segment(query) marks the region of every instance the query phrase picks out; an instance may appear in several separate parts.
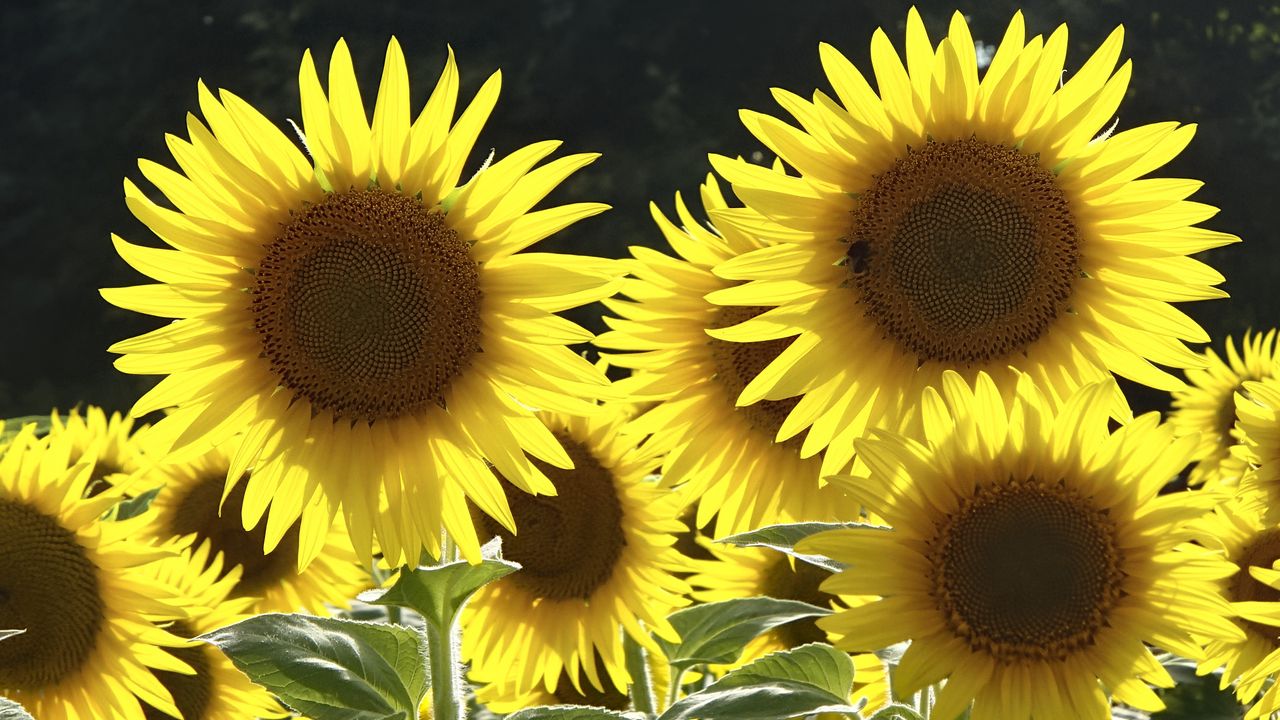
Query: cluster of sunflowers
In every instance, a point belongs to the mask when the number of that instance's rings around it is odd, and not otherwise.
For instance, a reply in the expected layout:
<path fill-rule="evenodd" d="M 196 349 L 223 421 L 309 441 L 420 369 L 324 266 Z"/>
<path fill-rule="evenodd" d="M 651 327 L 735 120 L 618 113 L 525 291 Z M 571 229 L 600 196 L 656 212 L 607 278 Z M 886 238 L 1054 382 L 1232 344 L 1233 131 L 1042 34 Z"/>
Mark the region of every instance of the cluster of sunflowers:
<path fill-rule="evenodd" d="M 125 181 L 126 204 L 168 248 L 112 240 L 122 259 L 158 283 L 101 291 L 111 304 L 173 321 L 111 347 L 121 372 L 165 375 L 130 411 L 164 414 L 145 428 L 95 409 L 9 426 L 0 460 L 0 692 L 41 720 L 105 718 L 392 717 L 298 693 L 310 674 L 358 681 L 376 674 L 353 634 L 345 655 L 249 655 L 235 629 L 321 614 L 386 618 L 423 630 L 432 673 L 404 680 L 416 713 L 463 717 L 459 672 L 474 685 L 473 711 L 525 718 L 781 718 L 811 716 L 1008 720 L 1106 718 L 1117 708 L 1157 711 L 1179 661 L 1220 676 L 1256 719 L 1280 710 L 1280 381 L 1275 331 L 1199 355 L 1185 345 L 1211 339 L 1171 302 L 1225 297 L 1219 274 L 1190 256 L 1238 239 L 1200 226 L 1216 209 L 1187 199 L 1200 182 L 1149 176 L 1186 147 L 1196 128 L 1167 122 L 1114 132 L 1112 119 L 1131 78 L 1118 28 L 1080 68 L 1064 74 L 1067 28 L 1028 38 L 1018 14 L 991 55 L 981 58 L 961 14 L 935 45 L 914 9 L 906 21 L 905 63 L 882 30 L 871 41 L 875 87 L 834 47 L 819 48 L 833 94 L 773 91 L 789 120 L 744 110 L 741 120 L 778 157 L 771 165 L 715 155 L 700 194 L 705 220 L 677 194 L 674 220 L 654 206 L 653 218 L 674 255 L 636 246 L 624 261 L 527 251 L 535 243 L 607 207 L 594 202 L 533 209 L 594 153 L 545 161 L 560 143 L 537 142 L 468 172 L 466 165 L 500 90 L 496 72 L 455 120 L 460 79 L 452 56 L 416 119 L 402 50 L 391 40 L 370 123 L 345 43 L 335 46 L 325 89 L 309 52 L 301 61 L 299 143 L 233 93 L 198 87 L 202 119 L 188 115 L 188 138 L 167 137 L 178 171 L 144 159 L 139 168 L 163 200 Z M 1174 394 L 1174 416 L 1134 415 L 1112 374 Z M 611 314 L 599 338 L 557 314 L 599 300 Z M 352 600 L 367 602 L 461 608 L 417 618 Z M 490 582 L 457 580 L 475 567 L 497 567 Z M 594 363 L 569 347 L 590 341 L 599 349 Z"/>

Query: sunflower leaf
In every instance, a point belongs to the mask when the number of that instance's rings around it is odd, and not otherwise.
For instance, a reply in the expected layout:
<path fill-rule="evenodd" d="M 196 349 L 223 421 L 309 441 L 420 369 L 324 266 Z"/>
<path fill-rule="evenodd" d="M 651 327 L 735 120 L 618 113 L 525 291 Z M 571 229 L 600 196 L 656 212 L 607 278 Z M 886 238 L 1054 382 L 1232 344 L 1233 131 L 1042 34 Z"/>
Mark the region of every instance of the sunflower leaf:
<path fill-rule="evenodd" d="M 711 685 L 677 702 L 662 715 L 660 720 L 687 720 L 694 717 L 704 720 L 780 720 L 822 712 L 843 713 L 858 717 L 860 707 L 847 703 L 853 682 L 853 665 L 848 655 L 826 644 L 814 643 L 771 654 L 730 672 Z"/>
<path fill-rule="evenodd" d="M 447 629 L 451 627 L 456 616 L 468 599 L 480 588 L 519 569 L 519 564 L 497 559 L 486 559 L 475 566 L 463 560 L 438 566 L 426 566 L 402 571 L 394 584 L 384 591 L 371 591 L 360 595 L 362 601 L 377 605 L 405 607 L 414 610 L 438 628 Z"/>
<path fill-rule="evenodd" d="M 426 640 L 419 632 L 403 627 L 294 614 L 271 613 L 253 617 L 198 637 L 222 650 L 241 672 L 279 697 L 287 705 L 313 720 L 389 720 L 393 718 L 416 718 L 419 704 L 428 689 Z"/>
<path fill-rule="evenodd" d="M 123 500 L 116 505 L 115 520 L 126 520 L 144 514 L 163 487 L 157 487 L 146 491 L 134 497 Z"/>
<path fill-rule="evenodd" d="M 847 565 L 820 555 L 810 555 L 796 552 L 794 546 L 801 540 L 817 533 L 830 530 L 849 528 L 870 528 L 889 529 L 878 525 L 862 523 L 803 522 L 799 523 L 770 525 L 750 531 L 727 536 L 715 541 L 742 547 L 763 547 L 790 555 L 795 558 L 833 572 L 844 570 Z"/>
<path fill-rule="evenodd" d="M 0 720 L 34 720 L 33 716 L 29 713 L 19 704 L 6 698 L 0 697 Z"/>
<path fill-rule="evenodd" d="M 697 717 L 702 720 L 781 720 L 817 712 L 843 712 L 858 718 L 861 706 L 849 705 L 849 694 L 854 686 L 854 665 L 847 655 L 824 643 L 811 643 L 790 650 L 775 652 L 729 673 L 722 678 L 668 708 L 659 720 L 685 720 Z"/>
<path fill-rule="evenodd" d="M 640 716 L 635 713 L 624 713 L 591 706 L 567 705 L 528 707 L 505 716 L 505 720 L 630 720 Z"/>
<path fill-rule="evenodd" d="M 831 610 L 794 600 L 781 600 L 765 597 L 739 598 L 693 606 L 674 613 L 668 618 L 682 639 L 677 644 L 657 637 L 659 644 L 672 667 L 682 669 L 704 663 L 725 664 L 734 662 L 738 658 L 746 644 L 759 635 L 775 627 L 795 620 L 830 615 Z"/>

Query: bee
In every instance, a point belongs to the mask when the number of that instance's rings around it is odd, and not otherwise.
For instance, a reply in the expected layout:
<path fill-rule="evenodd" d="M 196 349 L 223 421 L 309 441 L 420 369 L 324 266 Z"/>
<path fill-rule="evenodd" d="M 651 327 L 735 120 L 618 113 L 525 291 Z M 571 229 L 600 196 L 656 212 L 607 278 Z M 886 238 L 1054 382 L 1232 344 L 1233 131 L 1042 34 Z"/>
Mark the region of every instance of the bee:
<path fill-rule="evenodd" d="M 871 257 L 871 247 L 869 241 L 865 240 L 857 240 L 851 243 L 846 253 L 850 268 L 854 275 L 862 275 L 868 271 Z"/>

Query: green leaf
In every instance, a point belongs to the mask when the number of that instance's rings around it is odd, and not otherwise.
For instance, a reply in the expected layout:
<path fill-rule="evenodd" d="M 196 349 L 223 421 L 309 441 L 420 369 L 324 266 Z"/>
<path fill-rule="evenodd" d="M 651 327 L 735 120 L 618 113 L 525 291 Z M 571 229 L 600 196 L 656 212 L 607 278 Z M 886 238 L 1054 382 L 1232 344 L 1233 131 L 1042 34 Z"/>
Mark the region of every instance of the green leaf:
<path fill-rule="evenodd" d="M 415 569 L 406 568 L 401 572 L 394 585 L 383 592 L 371 591 L 360 596 L 361 600 L 372 604 L 405 607 L 415 610 L 427 620 L 443 630 L 450 628 L 456 615 L 468 599 L 480 588 L 519 569 L 519 564 L 497 559 L 486 559 L 476 566 L 462 560 L 438 566 L 426 566 Z"/>
<path fill-rule="evenodd" d="M 26 711 L 20 704 L 6 698 L 0 697 L 0 720 L 34 720 L 33 716 Z"/>
<path fill-rule="evenodd" d="M 846 568 L 844 564 L 821 555 L 809 555 L 796 552 L 794 546 L 801 540 L 817 533 L 830 530 L 850 528 L 870 528 L 888 530 L 887 527 L 863 523 L 804 522 L 800 523 L 770 525 L 754 530 L 724 537 L 716 541 L 742 547 L 763 547 L 787 554 L 798 559 L 818 566 L 832 572 L 837 572 Z"/>
<path fill-rule="evenodd" d="M 417 631 L 395 626 L 292 614 L 273 613 L 253 617 L 198 637 L 220 648 L 247 677 L 271 691 L 289 706 L 313 720 L 380 720 L 417 718 L 419 704 L 429 684 L 425 638 Z"/>
<path fill-rule="evenodd" d="M 634 713 L 628 714 L 597 707 L 573 705 L 560 705 L 556 706 L 542 706 L 522 709 L 512 714 L 505 716 L 505 720 L 630 720 L 638 716 Z"/>
<path fill-rule="evenodd" d="M 830 615 L 831 610 L 792 600 L 780 600 L 766 597 L 734 598 L 733 599 L 690 607 L 671 614 L 669 620 L 683 640 L 675 644 L 657 637 L 659 644 L 672 667 L 681 669 L 704 663 L 726 664 L 736 660 L 747 643 L 759 635 L 777 626 L 799 619 Z"/>
<path fill-rule="evenodd" d="M 0 428 L 4 428 L 0 433 L 0 444 L 6 444 L 14 439 L 25 425 L 32 424 L 36 425 L 35 432 L 37 437 L 47 434 L 51 427 L 51 419 L 49 415 L 30 415 L 4 419 L 0 419 Z"/>
<path fill-rule="evenodd" d="M 869 720 L 924 720 L 923 716 L 911 706 L 899 703 L 893 703 L 878 710 Z"/>
<path fill-rule="evenodd" d="M 0 642 L 11 637 L 25 633 L 27 629 L 0 629 Z"/>
<path fill-rule="evenodd" d="M 820 712 L 833 712 L 857 715 L 860 706 L 850 705 L 848 699 L 853 683 L 853 665 L 848 655 L 826 644 L 815 643 L 768 655 L 729 673 L 711 685 L 677 702 L 662 715 L 660 720 L 782 720 Z"/>
<path fill-rule="evenodd" d="M 157 487 L 146 491 L 134 497 L 123 500 L 116 505 L 115 520 L 126 520 L 144 514 L 163 487 Z"/>

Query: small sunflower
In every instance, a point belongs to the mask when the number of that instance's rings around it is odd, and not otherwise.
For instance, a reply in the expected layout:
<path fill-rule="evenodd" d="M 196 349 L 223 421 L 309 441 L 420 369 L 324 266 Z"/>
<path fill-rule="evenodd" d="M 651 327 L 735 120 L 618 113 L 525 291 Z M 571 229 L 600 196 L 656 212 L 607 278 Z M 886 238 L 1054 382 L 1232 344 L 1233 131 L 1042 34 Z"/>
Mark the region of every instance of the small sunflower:
<path fill-rule="evenodd" d="M 1241 486 L 1247 489 L 1257 488 L 1265 493 L 1270 515 L 1280 519 L 1280 378 L 1271 377 L 1258 381 L 1245 381 L 1240 391 L 1234 393 L 1237 421 L 1235 432 L 1242 442 L 1232 447 L 1231 452 L 1248 464 L 1256 468 L 1244 476 Z"/>
<path fill-rule="evenodd" d="M 189 646 L 169 651 L 195 670 L 195 674 L 183 674 L 165 671 L 158 672 L 157 677 L 172 695 L 183 720 L 236 720 L 282 717 L 288 715 L 265 689 L 249 680 L 222 652 L 212 645 L 194 642 Z M 208 543 L 192 551 L 189 547 L 180 555 L 155 564 L 151 570 L 156 580 L 180 590 L 188 614 L 188 618 L 173 623 L 169 630 L 179 636 L 189 638 L 227 626 L 248 617 L 253 605 L 252 598 L 231 598 L 241 571 L 237 566 L 224 573 L 222 555 L 210 556 Z M 164 720 L 167 716 L 148 709 L 147 720 Z"/>
<path fill-rule="evenodd" d="M 1170 422 L 1180 434 L 1198 432 L 1201 442 L 1194 458 L 1197 462 L 1191 471 L 1189 481 L 1192 485 L 1223 483 L 1234 486 L 1248 469 L 1246 461 L 1230 452 L 1230 447 L 1240 441 L 1235 431 L 1236 415 L 1234 395 L 1241 390 L 1244 382 L 1275 377 L 1280 369 L 1280 349 L 1276 343 L 1277 332 L 1273 329 L 1264 334 L 1245 334 L 1239 352 L 1229 336 L 1225 344 L 1226 362 L 1211 348 L 1206 348 L 1204 355 L 1208 366 L 1203 369 L 1186 371 L 1190 386 L 1174 393 Z"/>
<path fill-rule="evenodd" d="M 374 582 L 361 565 L 340 522 L 327 526 L 307 526 L 307 515 L 280 530 L 271 523 L 289 516 L 281 512 L 259 522 L 268 492 L 260 489 L 262 482 L 257 471 L 250 471 L 227 491 L 225 481 L 235 450 L 225 445 L 192 460 L 158 465 L 153 477 L 165 482 L 152 504 L 157 516 L 151 530 L 159 539 L 190 537 L 193 546 L 210 546 L 201 556 L 218 555 L 224 559 L 224 574 L 241 567 L 229 595 L 234 598 L 254 598 L 249 613 L 306 611 L 326 614 L 326 605 L 347 608 L 358 593 L 371 587 Z M 308 532 L 322 532 L 320 553 L 305 569 L 299 571 L 296 560 L 299 546 Z M 246 497 L 253 497 L 260 504 L 256 507 L 246 505 Z"/>
<path fill-rule="evenodd" d="M 762 548 L 747 547 L 743 548 L 718 544 L 710 547 L 715 560 L 697 562 L 698 572 L 689 578 L 695 601 L 714 602 L 735 598 L 765 596 L 777 599 L 802 601 L 819 607 L 845 609 L 866 602 L 856 598 L 839 598 L 821 590 L 820 586 L 832 573 L 810 563 L 795 560 L 784 553 Z M 778 627 L 757 637 L 747 645 L 737 663 L 728 669 L 746 664 L 771 653 L 815 642 L 832 642 L 827 634 L 811 619 L 801 619 Z M 855 670 L 853 691 L 850 700 L 854 702 L 866 697 L 868 711 L 873 712 L 889 702 L 888 674 L 884 662 L 873 653 L 852 655 Z"/>
<path fill-rule="evenodd" d="M 554 497 L 528 495 L 511 486 L 505 487 L 519 531 L 516 535 L 478 513 L 476 520 L 486 534 L 501 537 L 503 556 L 524 566 L 519 572 L 482 588 L 467 605 L 462 618 L 462 656 L 471 662 L 471 678 L 480 683 L 497 683 L 518 696 L 541 687 L 554 695 L 563 672 L 578 693 L 587 685 L 602 693 L 612 687 L 625 694 L 630 679 L 623 656 L 622 629 L 655 654 L 659 649 L 648 633 L 673 640 L 679 640 L 666 615 L 687 603 L 688 584 L 673 575 L 688 563 L 672 546 L 684 526 L 676 519 L 680 509 L 679 496 L 645 479 L 659 461 L 650 443 L 636 448 L 633 437 L 617 432 L 627 417 L 607 405 L 602 413 L 590 418 L 551 415 L 546 419 L 574 463 L 574 470 L 565 470 L 537 461 L 561 491 Z M 598 655 L 603 673 L 590 659 Z"/>
<path fill-rule="evenodd" d="M 1205 654 L 1198 671 L 1204 674 L 1223 667 L 1221 689 L 1235 681 L 1237 699 L 1243 703 L 1252 702 L 1264 688 L 1265 682 L 1280 672 L 1280 610 L 1280 573 L 1271 568 L 1280 557 L 1280 525 L 1265 522 L 1265 496 L 1259 493 L 1244 492 L 1215 508 L 1214 514 L 1196 523 L 1201 543 L 1220 551 L 1240 569 L 1233 575 L 1220 581 L 1221 591 L 1240 615 L 1238 621 L 1245 634 L 1244 640 L 1217 638 L 1206 643 Z M 1249 714 L 1249 718 L 1268 717 L 1280 708 L 1280 686 L 1272 683 Z"/>
<path fill-rule="evenodd" d="M 473 561 L 480 557 L 467 499 L 510 529 L 511 511 L 490 463 L 521 491 L 550 494 L 556 490 L 524 453 L 561 468 L 571 462 L 531 409 L 587 414 L 608 386 L 607 378 L 565 345 L 590 340 L 591 334 L 554 313 L 611 295 L 617 282 L 616 261 L 521 250 L 607 205 L 579 203 L 529 212 L 565 178 L 595 159 L 595 154 L 571 155 L 531 169 L 560 146 L 556 141 L 534 143 L 486 166 L 466 183 L 460 182 L 479 132 L 497 100 L 501 76 L 495 72 L 455 122 L 459 76 L 452 56 L 420 115 L 412 122 L 404 54 L 391 40 L 370 125 L 346 44 L 340 40 L 331 55 L 327 96 L 308 50 L 299 76 L 306 155 L 282 132 L 237 95 L 197 88 L 205 122 L 188 115 L 189 140 L 167 138 L 181 172 L 143 160 L 139 168 L 177 210 L 155 204 L 129 180 L 124 186 L 129 209 L 174 250 L 137 246 L 113 237 L 122 258 L 160 283 L 101 291 L 117 306 L 177 321 L 111 347 L 123 372 L 168 375 L 132 407 L 133 415 L 177 405 L 155 428 L 175 452 L 214 446 L 247 427 L 226 482 L 233 485 L 249 466 L 261 477 L 247 501 L 256 508 L 270 500 L 273 532 L 282 532 L 302 513 L 322 527 L 344 514 L 357 550 L 368 560 L 375 540 L 390 560 L 417 563 L 421 548 L 438 555 L 442 526 Z M 325 532 L 316 530 L 298 548 L 301 567 L 321 552 Z"/>
<path fill-rule="evenodd" d="M 636 400 L 659 401 L 656 406 L 633 421 L 627 432 L 654 435 L 650 441 L 669 448 L 663 466 L 663 486 L 683 485 L 682 491 L 698 501 L 696 525 L 703 528 L 715 514 L 716 537 L 758 528 L 784 519 L 827 520 L 858 510 L 843 501 L 843 495 L 819 481 L 823 474 L 821 458 L 803 459 L 799 440 L 774 442 L 796 400 L 766 401 L 739 408 L 734 403 L 748 382 L 788 348 L 790 339 L 736 344 L 707 336 L 707 330 L 736 325 L 765 309 L 712 305 L 703 296 L 734 285 L 712 274 L 715 265 L 762 246 L 758 239 L 734 229 L 719 233 L 696 220 L 678 193 L 676 205 L 679 227 L 651 204 L 653 218 L 679 259 L 642 247 L 633 248 L 632 279 L 624 280 L 620 292 L 633 300 L 605 300 L 606 306 L 621 317 L 604 319 L 613 330 L 596 339 L 599 346 L 629 352 L 610 355 L 611 363 L 634 370 L 633 376 L 617 382 L 617 390 Z M 712 212 L 729 207 L 714 178 L 708 177 L 701 189 L 703 207 Z"/>
<path fill-rule="evenodd" d="M 66 436 L 37 440 L 30 425 L 13 439 L 0 458 L 0 628 L 26 630 L 0 642 L 0 695 L 20 703 L 36 718 L 118 718 L 142 720 L 145 710 L 139 701 L 176 717 L 174 701 L 152 671 L 190 671 L 164 649 L 184 642 L 153 623 L 184 618 L 176 590 L 152 579 L 149 568 L 174 552 L 137 540 L 153 518 L 149 512 L 121 522 L 102 519 L 107 510 L 124 497 L 117 488 L 107 488 L 94 497 L 84 497 L 94 464 L 91 456 L 72 466 L 73 447 Z"/>
<path fill-rule="evenodd" d="M 859 456 L 869 465 L 872 476 L 845 484 L 894 529 L 863 528 L 828 531 L 799 542 L 800 552 L 823 554 L 852 565 L 821 585 L 828 593 L 871 596 L 872 603 L 817 621 L 846 650 L 870 651 L 911 640 L 894 674 L 895 691 L 902 697 L 945 678 L 933 715 L 953 718 L 973 703 L 973 719 L 1109 718 L 1107 691 L 1116 700 L 1149 711 L 1164 707 L 1146 683 L 1171 687 L 1172 679 L 1143 643 L 1149 643 L 1192 659 L 1204 657 L 1199 640 L 1243 641 L 1243 633 L 1226 618 L 1234 613 L 1214 582 L 1234 573 L 1234 566 L 1214 553 L 1190 544 L 1192 522 L 1207 513 L 1218 499 L 1211 493 L 1157 494 L 1168 478 L 1184 466 L 1198 443 L 1193 436 L 1180 437 L 1151 412 L 1110 433 L 1106 399 L 1114 390 L 1110 381 L 1086 386 L 1070 397 L 1055 417 L 1052 404 L 1024 374 L 1008 402 L 984 372 L 971 388 L 958 373 L 943 374 L 943 393 L 927 388 L 922 401 L 925 443 L 887 433 L 858 443 Z"/>
<path fill-rule="evenodd" d="M 85 456 L 96 458 L 86 491 L 93 496 L 110 486 L 119 486 L 128 491 L 133 483 L 139 480 L 150 465 L 140 444 L 135 438 L 132 418 L 115 411 L 108 417 L 102 408 L 89 405 L 82 416 L 78 408 L 68 413 L 65 419 L 55 410 L 51 415 L 50 433 L 66 435 L 72 445 L 73 461 Z"/>
<path fill-rule="evenodd" d="M 970 30 L 957 12 L 946 36 L 934 47 L 915 9 L 907 18 L 905 66 L 882 29 L 875 32 L 870 50 L 879 95 L 843 55 L 824 43 L 819 55 L 839 102 L 818 90 L 811 101 L 778 89 L 773 95 L 801 127 L 745 110 L 742 119 L 798 176 L 719 156 L 711 160 L 749 210 L 711 213 L 721 230 L 736 226 L 769 244 L 716 266 L 718 276 L 746 283 L 710 294 L 709 301 L 764 310 L 737 327 L 711 332 L 729 341 L 789 341 L 787 349 L 742 390 L 739 405 L 801 397 L 778 439 L 783 440 L 809 427 L 805 454 L 830 446 L 829 467 L 843 464 L 868 428 L 891 429 L 898 401 L 913 401 L 949 368 L 971 381 L 984 371 L 1009 395 L 1020 370 L 1031 374 L 1051 400 L 1060 403 L 1078 386 L 1108 378 L 1112 372 L 1163 390 L 1180 389 L 1182 382 L 1152 362 L 1184 369 L 1205 364 L 1182 343 L 1209 341 L 1201 327 L 1168 303 L 1226 296 L 1215 286 L 1223 276 L 1188 255 L 1239 240 L 1195 225 L 1215 215 L 1217 208 L 1185 200 L 1201 186 L 1200 181 L 1144 177 L 1180 153 L 1196 128 L 1165 122 L 1112 134 L 1106 129 L 1129 83 L 1130 63 L 1115 70 L 1124 33 L 1118 27 L 1091 58 L 1063 83 L 1067 28 L 1026 40 L 1022 15 L 1016 13 L 981 79 Z M 1108 402 L 1122 420 L 1131 413 L 1118 391 Z"/>

